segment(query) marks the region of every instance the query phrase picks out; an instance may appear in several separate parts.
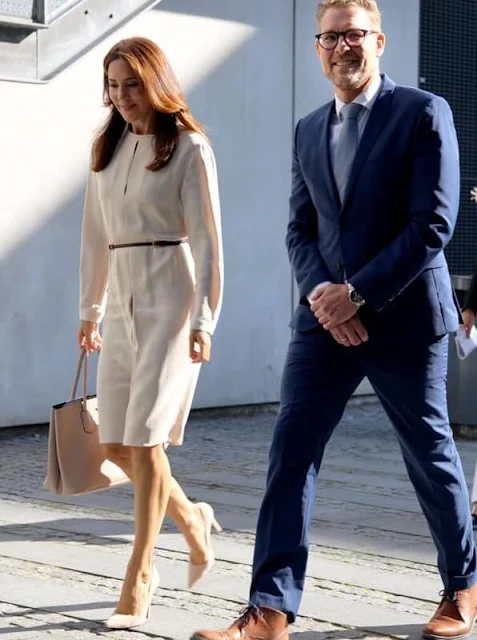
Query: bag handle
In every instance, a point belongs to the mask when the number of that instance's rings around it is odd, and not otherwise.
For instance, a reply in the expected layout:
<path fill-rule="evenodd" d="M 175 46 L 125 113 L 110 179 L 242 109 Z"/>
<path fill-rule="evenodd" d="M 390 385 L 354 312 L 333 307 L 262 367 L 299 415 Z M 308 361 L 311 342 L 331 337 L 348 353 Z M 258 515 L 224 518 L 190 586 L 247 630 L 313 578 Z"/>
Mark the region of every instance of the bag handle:
<path fill-rule="evenodd" d="M 82 347 L 80 354 L 76 372 L 74 378 L 71 396 L 71 400 L 74 400 L 76 397 L 77 390 L 82 369 L 83 369 L 83 402 L 86 406 L 87 397 L 87 393 L 88 369 L 88 359 L 89 353 Z"/>

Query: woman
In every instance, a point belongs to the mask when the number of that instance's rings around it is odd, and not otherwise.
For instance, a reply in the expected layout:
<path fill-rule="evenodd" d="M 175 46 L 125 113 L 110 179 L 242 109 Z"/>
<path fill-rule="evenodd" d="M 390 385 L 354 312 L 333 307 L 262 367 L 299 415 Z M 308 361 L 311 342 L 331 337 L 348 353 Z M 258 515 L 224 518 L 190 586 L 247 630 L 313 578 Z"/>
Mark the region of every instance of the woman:
<path fill-rule="evenodd" d="M 164 53 L 152 42 L 143 38 L 130 38 L 114 45 L 104 59 L 104 99 L 110 110 L 108 120 L 94 141 L 91 167 L 83 215 L 80 270 L 80 313 L 79 346 L 90 351 L 101 350 L 97 385 L 100 439 L 108 458 L 117 463 L 131 478 L 134 488 L 135 539 L 118 606 L 106 625 L 111 628 L 131 628 L 144 623 L 159 579 L 153 563 L 154 546 L 166 512 L 175 520 L 190 546 L 189 582 L 190 586 L 212 566 L 211 527 L 219 528 L 209 504 L 192 504 L 172 477 L 165 447 L 181 443 L 201 364 L 210 360 L 211 338 L 219 315 L 222 296 L 222 256 L 219 197 L 214 156 L 201 127 L 193 117 Z M 104 338 L 97 330 L 104 314 Z"/>

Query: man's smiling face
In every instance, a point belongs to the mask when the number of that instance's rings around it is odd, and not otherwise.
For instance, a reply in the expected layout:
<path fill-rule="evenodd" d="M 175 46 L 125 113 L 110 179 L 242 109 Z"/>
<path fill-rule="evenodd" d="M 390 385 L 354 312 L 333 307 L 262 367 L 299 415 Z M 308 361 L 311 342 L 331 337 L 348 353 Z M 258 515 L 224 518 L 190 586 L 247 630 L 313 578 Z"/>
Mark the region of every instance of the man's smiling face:
<path fill-rule="evenodd" d="M 321 20 L 319 26 L 320 33 L 333 32 L 343 32 L 357 28 L 368 32 L 361 45 L 350 47 L 341 35 L 335 48 L 330 50 L 324 49 L 317 41 L 316 48 L 325 75 L 340 92 L 352 92 L 358 94 L 367 88 L 379 73 L 379 58 L 384 50 L 385 38 L 372 15 L 362 7 L 352 5 L 346 8 L 331 8 L 326 11 Z"/>

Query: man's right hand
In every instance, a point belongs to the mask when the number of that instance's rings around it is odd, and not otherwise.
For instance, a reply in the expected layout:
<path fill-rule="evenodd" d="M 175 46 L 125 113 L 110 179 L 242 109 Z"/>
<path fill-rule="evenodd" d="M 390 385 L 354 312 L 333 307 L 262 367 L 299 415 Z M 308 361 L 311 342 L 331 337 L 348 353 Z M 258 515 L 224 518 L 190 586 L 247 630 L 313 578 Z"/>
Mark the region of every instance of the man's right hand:
<path fill-rule="evenodd" d="M 100 351 L 102 342 L 102 339 L 98 331 L 99 325 L 95 322 L 82 320 L 78 332 L 77 338 L 79 347 L 85 349 L 89 352 Z"/>
<path fill-rule="evenodd" d="M 463 309 L 462 314 L 464 322 L 463 324 L 465 331 L 467 337 L 470 337 L 470 333 L 473 325 L 474 325 L 474 319 L 475 315 L 473 310 L 469 309 Z"/>
<path fill-rule="evenodd" d="M 330 330 L 331 334 L 337 343 L 343 346 L 349 347 L 350 346 L 357 346 L 367 341 L 368 339 L 368 334 L 358 315 L 355 315 L 347 321 Z"/>

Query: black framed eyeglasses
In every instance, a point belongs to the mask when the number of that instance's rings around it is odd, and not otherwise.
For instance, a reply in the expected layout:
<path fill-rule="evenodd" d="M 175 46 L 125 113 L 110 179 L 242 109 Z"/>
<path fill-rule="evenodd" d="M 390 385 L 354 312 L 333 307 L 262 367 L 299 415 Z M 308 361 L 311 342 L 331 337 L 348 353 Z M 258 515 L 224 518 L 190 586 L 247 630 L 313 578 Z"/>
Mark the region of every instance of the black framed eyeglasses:
<path fill-rule="evenodd" d="M 372 34 L 377 34 L 378 31 L 358 29 L 347 29 L 349 30 L 339 32 L 335 31 L 329 31 L 318 34 L 315 37 L 322 48 L 326 50 L 334 50 L 338 44 L 340 37 L 343 37 L 347 45 L 352 48 L 361 46 L 363 43 L 367 35 Z"/>

